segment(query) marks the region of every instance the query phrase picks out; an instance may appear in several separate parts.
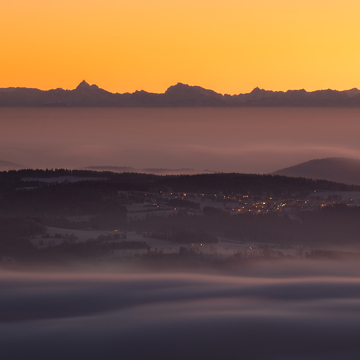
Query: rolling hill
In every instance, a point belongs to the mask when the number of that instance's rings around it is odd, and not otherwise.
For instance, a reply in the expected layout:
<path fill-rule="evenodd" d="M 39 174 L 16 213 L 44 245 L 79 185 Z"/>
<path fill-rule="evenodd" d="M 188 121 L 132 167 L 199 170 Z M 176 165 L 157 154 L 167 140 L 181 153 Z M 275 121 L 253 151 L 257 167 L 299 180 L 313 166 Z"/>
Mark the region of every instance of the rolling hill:
<path fill-rule="evenodd" d="M 360 185 L 360 160 L 348 158 L 326 158 L 322 159 L 316 159 L 293 166 L 276 171 L 272 174 L 277 175 L 281 175 L 295 177 L 302 177 L 316 179 L 321 179 L 343 183 L 348 184 Z"/>

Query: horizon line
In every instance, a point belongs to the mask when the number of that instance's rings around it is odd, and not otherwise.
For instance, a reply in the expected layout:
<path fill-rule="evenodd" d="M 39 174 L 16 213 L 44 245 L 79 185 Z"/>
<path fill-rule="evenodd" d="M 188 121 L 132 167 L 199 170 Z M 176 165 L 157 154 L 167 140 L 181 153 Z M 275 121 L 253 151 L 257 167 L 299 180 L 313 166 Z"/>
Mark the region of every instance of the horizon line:
<path fill-rule="evenodd" d="M 155 92 L 144 90 L 145 89 L 136 90 L 132 92 L 128 91 L 122 92 L 113 92 L 99 86 L 95 83 L 91 84 L 85 80 L 83 80 L 78 83 L 78 85 L 71 89 L 70 88 L 54 87 L 46 89 L 37 88 L 37 87 L 16 86 L 0 87 L 0 89 L 32 89 L 41 91 L 62 90 L 67 91 L 71 91 L 76 89 L 82 84 L 96 87 L 103 90 L 113 94 L 125 94 L 127 93 L 132 94 L 138 92 L 144 92 L 152 94 L 163 94 L 169 89 L 175 86 L 180 85 L 184 85 L 193 88 L 195 87 L 214 92 L 223 96 L 227 95 L 234 96 L 234 95 L 247 94 L 251 93 L 255 90 L 277 93 L 285 93 L 291 91 L 304 91 L 307 93 L 322 91 L 332 91 L 341 92 L 355 90 L 360 90 L 356 87 L 341 90 L 330 88 L 326 88 L 314 90 L 307 90 L 303 88 L 282 90 L 271 90 L 262 88 L 258 86 L 254 87 L 251 91 L 247 92 L 241 92 L 232 94 L 228 93 L 224 93 L 218 92 L 210 88 L 207 88 L 200 85 L 190 85 L 185 83 L 179 82 L 176 83 L 167 87 L 164 92 Z"/>

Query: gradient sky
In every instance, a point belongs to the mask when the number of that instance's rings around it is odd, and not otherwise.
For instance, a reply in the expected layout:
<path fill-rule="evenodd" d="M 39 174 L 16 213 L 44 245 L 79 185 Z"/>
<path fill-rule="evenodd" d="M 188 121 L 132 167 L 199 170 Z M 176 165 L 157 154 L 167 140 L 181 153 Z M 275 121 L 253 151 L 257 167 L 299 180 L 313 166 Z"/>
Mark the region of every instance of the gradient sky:
<path fill-rule="evenodd" d="M 107 0 L 13 0 L 1 4 L 0 21 L 0 87 L 20 86 L 47 89 L 59 87 L 72 90 L 82 79 L 113 92 L 131 92 L 142 89 L 152 92 L 162 92 L 171 85 L 181 82 L 213 89 L 218 92 L 231 94 L 250 91 L 257 86 L 267 89 L 282 90 L 304 88 L 308 91 L 327 88 L 342 90 L 360 86 L 360 21 L 360 2 L 356 0 L 190 0 L 177 1 L 159 0 L 135 0 L 129 1 Z"/>

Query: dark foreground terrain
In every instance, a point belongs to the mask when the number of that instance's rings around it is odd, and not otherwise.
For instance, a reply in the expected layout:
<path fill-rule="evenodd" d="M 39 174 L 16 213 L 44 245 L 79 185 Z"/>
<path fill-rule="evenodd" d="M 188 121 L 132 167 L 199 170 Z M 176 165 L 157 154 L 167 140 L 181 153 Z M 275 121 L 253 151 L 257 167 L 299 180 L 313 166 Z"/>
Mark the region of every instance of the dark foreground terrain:
<path fill-rule="evenodd" d="M 360 231 L 359 188 L 331 182 L 282 177 L 238 174 L 211 174 L 187 176 L 159 176 L 142 174 L 81 171 L 60 170 L 20 170 L 0 173 L 0 352 L 3 359 L 57 359 L 196 360 L 203 359 L 312 360 L 359 359 L 360 259 L 359 235 Z"/>
<path fill-rule="evenodd" d="M 360 216 L 360 187 L 320 180 L 264 175 L 230 174 L 216 174 L 161 176 L 145 174 L 61 170 L 25 170 L 4 172 L 0 173 L 0 255 L 5 263 L 10 265 L 59 264 L 75 261 L 138 261 L 142 259 L 177 263 L 185 259 L 192 262 L 239 261 L 251 258 L 314 257 L 357 257 L 359 252 Z"/>

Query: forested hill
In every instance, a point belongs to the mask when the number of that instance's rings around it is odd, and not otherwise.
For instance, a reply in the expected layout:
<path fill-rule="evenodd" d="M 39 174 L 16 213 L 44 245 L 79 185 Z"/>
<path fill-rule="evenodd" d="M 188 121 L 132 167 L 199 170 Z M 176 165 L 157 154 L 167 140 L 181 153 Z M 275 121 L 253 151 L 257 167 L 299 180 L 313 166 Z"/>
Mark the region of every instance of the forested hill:
<path fill-rule="evenodd" d="M 73 188 L 100 189 L 134 191 L 148 191 L 152 190 L 165 191 L 205 193 L 224 193 L 264 195 L 283 196 L 289 195 L 305 196 L 309 193 L 320 190 L 341 191 L 360 191 L 360 186 L 354 186 L 322 180 L 289 177 L 276 175 L 265 175 L 230 173 L 201 174 L 197 175 L 170 175 L 164 176 L 148 174 L 101 172 L 85 170 L 76 170 L 58 169 L 52 170 L 25 169 L 16 171 L 0 172 L 0 193 L 8 192 L 17 189 L 48 187 L 55 184 Z"/>
<path fill-rule="evenodd" d="M 326 243 L 342 243 L 345 239 L 349 242 L 358 242 L 360 208 L 353 202 L 348 205 L 341 201 L 341 196 L 335 193 L 323 200 L 314 192 L 323 190 L 334 191 L 360 191 L 360 187 L 326 181 L 281 176 L 229 173 L 190 175 L 172 175 L 162 176 L 149 174 L 100 172 L 85 170 L 69 170 L 65 169 L 41 170 L 26 169 L 17 171 L 0 172 L 0 257 L 12 257 L 26 261 L 59 261 L 67 256 L 94 259 L 106 254 L 110 256 L 114 250 L 133 246 L 150 249 L 143 241 L 122 242 L 114 235 L 127 231 L 177 243 L 202 242 L 216 243 L 218 237 L 242 242 L 251 241 L 278 244 L 310 244 L 319 241 Z M 77 242 L 75 235 L 71 235 L 74 230 L 88 231 L 89 237 L 85 243 Z M 108 237 L 91 240 L 92 231 L 109 231 Z M 47 232 L 49 228 L 66 229 L 68 235 L 61 238 L 58 231 L 52 235 Z M 50 245 L 54 239 L 61 240 L 58 245 Z M 44 239 L 51 239 L 46 247 L 43 243 Z M 292 213 L 292 218 L 287 215 L 288 208 Z"/>

